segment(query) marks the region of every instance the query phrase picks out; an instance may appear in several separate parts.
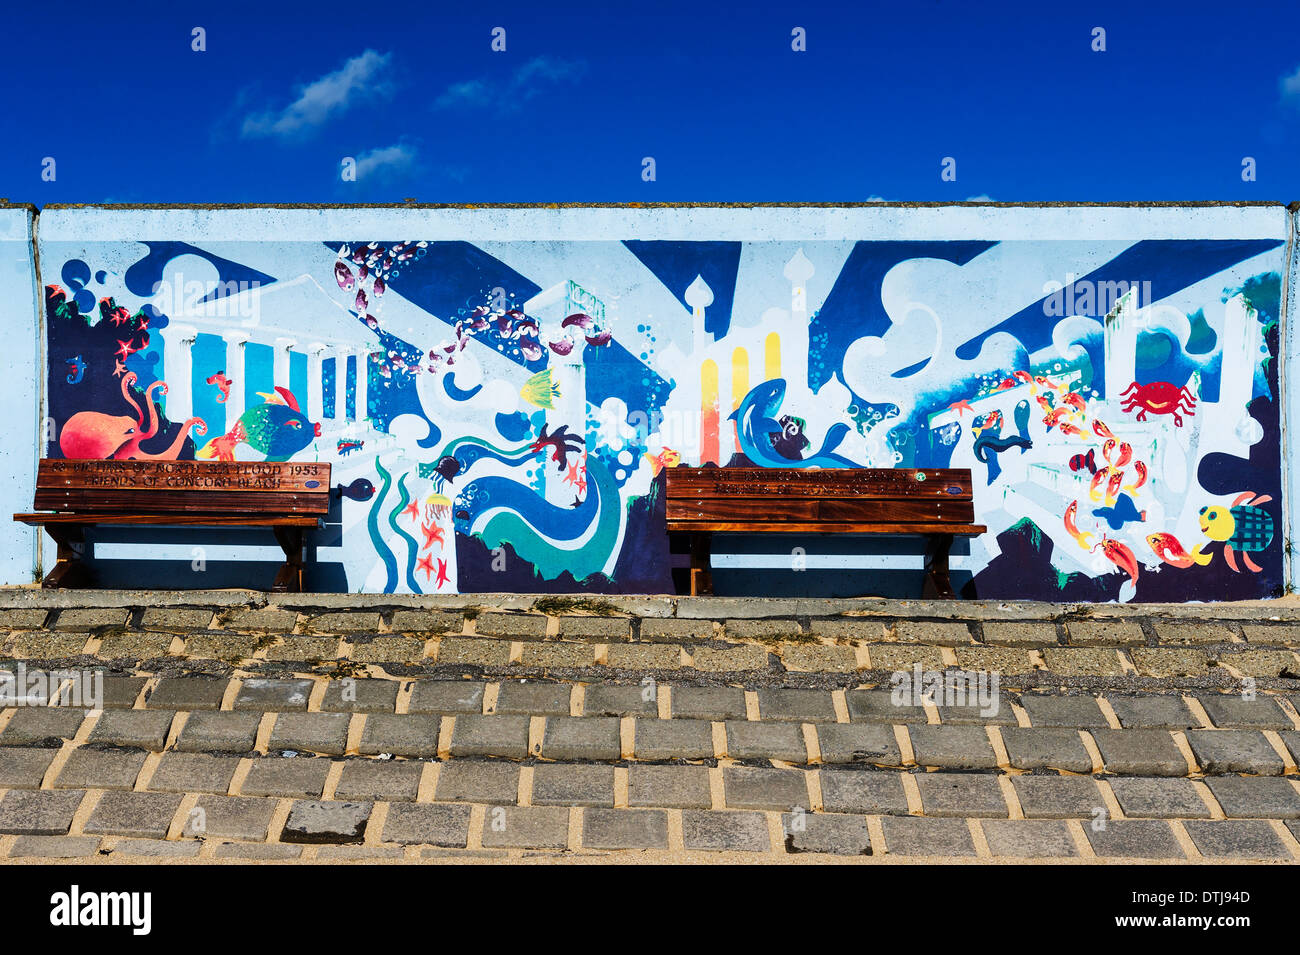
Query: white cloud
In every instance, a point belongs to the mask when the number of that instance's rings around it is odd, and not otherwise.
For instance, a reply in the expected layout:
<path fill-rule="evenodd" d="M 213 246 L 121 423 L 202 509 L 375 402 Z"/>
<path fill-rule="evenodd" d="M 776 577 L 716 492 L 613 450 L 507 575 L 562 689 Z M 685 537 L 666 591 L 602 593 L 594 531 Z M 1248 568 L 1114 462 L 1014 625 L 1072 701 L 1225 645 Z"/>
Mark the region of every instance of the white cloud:
<path fill-rule="evenodd" d="M 363 181 L 372 178 L 384 178 L 393 174 L 408 171 L 414 164 L 417 151 L 414 147 L 402 144 L 395 144 L 364 152 L 357 156 L 356 172 L 358 180 Z"/>
<path fill-rule="evenodd" d="M 435 109 L 476 108 L 491 107 L 504 112 L 515 110 L 542 93 L 545 87 L 577 80 L 586 72 L 586 63 L 581 60 L 563 60 L 552 57 L 540 56 L 528 61 L 503 78 L 478 78 L 454 83 L 436 98 L 433 105 Z"/>
<path fill-rule="evenodd" d="M 391 66 L 392 54 L 368 50 L 346 61 L 342 67 L 302 87 L 296 99 L 281 111 L 268 110 L 248 115 L 243 121 L 242 134 L 246 137 L 275 136 L 292 136 L 319 126 L 335 115 L 346 110 L 363 94 L 385 96 L 392 92 L 392 83 L 382 75 Z"/>
<path fill-rule="evenodd" d="M 1282 97 L 1284 101 L 1288 101 L 1300 106 L 1300 67 L 1297 67 L 1295 71 L 1289 75 L 1282 78 L 1280 84 Z"/>

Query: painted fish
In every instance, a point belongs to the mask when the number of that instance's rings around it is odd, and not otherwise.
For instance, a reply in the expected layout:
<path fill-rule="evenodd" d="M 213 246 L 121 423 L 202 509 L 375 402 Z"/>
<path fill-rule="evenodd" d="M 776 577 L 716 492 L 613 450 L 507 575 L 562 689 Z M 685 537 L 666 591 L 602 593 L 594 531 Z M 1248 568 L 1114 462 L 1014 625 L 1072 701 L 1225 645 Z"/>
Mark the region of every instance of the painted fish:
<path fill-rule="evenodd" d="M 1090 474 L 1096 474 L 1097 470 L 1095 459 L 1095 449 L 1091 447 L 1086 454 L 1081 453 L 1073 455 L 1068 461 L 1071 471 L 1077 472 L 1086 468 Z"/>
<path fill-rule="evenodd" d="M 1071 392 L 1063 397 L 1062 403 L 1072 408 L 1077 412 L 1081 414 L 1085 411 L 1086 405 L 1086 401 L 1077 393 Z"/>
<path fill-rule="evenodd" d="M 1110 467 L 1103 467 L 1095 472 L 1089 487 L 1089 496 L 1092 501 L 1097 502 L 1101 501 L 1103 496 L 1105 482 L 1109 479 Z"/>
<path fill-rule="evenodd" d="M 665 446 L 658 455 L 644 454 L 651 468 L 652 475 L 657 476 L 662 469 L 676 467 L 681 461 L 680 453 Z"/>
<path fill-rule="evenodd" d="M 1212 559 L 1212 554 L 1189 554 L 1174 534 L 1164 532 L 1147 535 L 1146 540 L 1156 556 L 1166 563 L 1179 568 L 1188 568 L 1194 563 L 1204 565 L 1209 564 Z"/>
<path fill-rule="evenodd" d="M 1133 468 L 1138 477 L 1133 483 L 1124 486 L 1124 490 L 1135 496 L 1140 488 L 1145 485 L 1148 477 L 1148 470 L 1146 464 L 1140 460 L 1133 462 Z"/>
<path fill-rule="evenodd" d="M 987 466 L 988 472 L 987 484 L 991 485 L 1002 472 L 997 455 L 1017 446 L 1022 452 L 1034 446 L 1028 435 L 1029 402 L 1023 399 L 1017 405 L 1013 414 L 1019 434 L 1005 437 L 1001 435 L 1002 416 L 1000 411 L 992 411 L 974 420 L 970 426 L 975 438 L 972 450 L 976 459 Z"/>
<path fill-rule="evenodd" d="M 1114 438 L 1114 435 L 1108 427 L 1101 420 L 1093 418 L 1092 426 L 1093 430 L 1099 437 L 1108 438 Z"/>
<path fill-rule="evenodd" d="M 1059 426 L 1060 432 L 1066 436 L 1081 436 L 1087 438 L 1086 432 L 1068 422 L 1061 422 Z"/>
<path fill-rule="evenodd" d="M 351 500 L 362 502 L 370 499 L 375 494 L 375 488 L 371 481 L 364 478 L 357 478 L 347 485 L 337 484 L 334 491 L 341 497 L 345 497 Z"/>
<path fill-rule="evenodd" d="M 1082 549 L 1087 550 L 1091 548 L 1089 541 L 1093 535 L 1088 532 L 1080 532 L 1077 526 L 1078 501 L 1074 500 L 1067 508 L 1063 518 L 1065 529 Z"/>
<path fill-rule="evenodd" d="M 244 443 L 264 454 L 267 461 L 286 461 L 320 435 L 321 424 L 310 422 L 290 390 L 276 386 L 276 395 L 263 395 L 265 402 L 245 411 L 227 434 L 214 438 L 196 453 L 197 458 L 234 461 L 233 453 L 237 444 Z"/>
<path fill-rule="evenodd" d="M 561 397 L 558 384 L 552 381 L 551 370 L 547 368 L 531 376 L 521 390 L 521 396 L 530 403 L 541 408 L 551 410 L 555 408 L 554 399 Z"/>
<path fill-rule="evenodd" d="M 339 261 L 335 263 L 334 273 L 337 283 L 342 290 L 349 291 L 354 287 L 354 277 L 351 271 L 344 262 Z"/>
<path fill-rule="evenodd" d="M 1091 549 L 1095 552 L 1097 547 L 1101 547 L 1104 556 L 1127 574 L 1135 586 L 1139 575 L 1139 565 L 1131 549 L 1121 542 L 1117 540 L 1103 536 L 1102 540 Z"/>
<path fill-rule="evenodd" d="M 1113 462 L 1115 467 L 1122 468 L 1126 466 L 1133 457 L 1133 449 L 1131 445 L 1125 441 L 1119 444 L 1118 455 L 1118 459 Z"/>
<path fill-rule="evenodd" d="M 338 440 L 336 446 L 337 452 L 341 457 L 345 457 L 354 452 L 364 448 L 364 441 L 358 440 Z"/>
<path fill-rule="evenodd" d="M 1054 409 L 1053 393 L 1049 391 L 1039 395 L 1035 399 L 1046 414 L 1050 414 Z"/>
<path fill-rule="evenodd" d="M 1144 522 L 1146 518 L 1146 510 L 1139 511 L 1130 496 L 1126 494 L 1120 494 L 1114 505 L 1098 508 L 1092 511 L 1093 516 L 1105 520 L 1113 530 L 1121 530 L 1126 523 L 1137 522 Z"/>
<path fill-rule="evenodd" d="M 1068 414 L 1069 408 L 1061 407 L 1055 409 L 1044 416 L 1043 421 L 1049 431 L 1056 427 L 1064 415 Z"/>

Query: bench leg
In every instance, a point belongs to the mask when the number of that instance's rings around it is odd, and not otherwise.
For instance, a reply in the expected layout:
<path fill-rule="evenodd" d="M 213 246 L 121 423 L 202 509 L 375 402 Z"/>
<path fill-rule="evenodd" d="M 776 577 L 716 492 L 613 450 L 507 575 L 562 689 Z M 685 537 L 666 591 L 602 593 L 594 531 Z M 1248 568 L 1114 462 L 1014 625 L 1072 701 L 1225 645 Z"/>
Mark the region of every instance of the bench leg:
<path fill-rule="evenodd" d="M 89 575 L 81 559 L 84 548 L 84 527 L 80 525 L 58 524 L 47 524 L 45 529 L 57 544 L 56 561 L 55 565 L 42 581 L 42 587 L 52 589 L 86 583 Z"/>
<path fill-rule="evenodd" d="M 696 532 L 691 537 L 690 591 L 692 596 L 713 594 L 713 589 L 710 566 L 711 562 L 711 544 L 712 534 L 707 532 Z"/>
<path fill-rule="evenodd" d="M 952 589 L 949 574 L 949 558 L 953 537 L 949 534 L 929 535 L 925 559 L 926 574 L 923 590 L 923 597 L 937 597 L 947 599 L 956 599 Z"/>
<path fill-rule="evenodd" d="M 286 555 L 286 561 L 279 570 L 270 591 L 278 593 L 292 592 L 299 593 L 303 591 L 303 577 L 304 573 L 303 546 L 304 533 L 302 527 L 274 527 L 275 537 Z"/>

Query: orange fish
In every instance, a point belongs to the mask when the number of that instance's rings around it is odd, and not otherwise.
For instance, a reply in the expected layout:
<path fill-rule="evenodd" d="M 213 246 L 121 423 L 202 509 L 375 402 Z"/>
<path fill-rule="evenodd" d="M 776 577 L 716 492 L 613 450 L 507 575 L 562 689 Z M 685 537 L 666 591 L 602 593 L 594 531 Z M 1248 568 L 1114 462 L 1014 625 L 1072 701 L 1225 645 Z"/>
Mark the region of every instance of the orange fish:
<path fill-rule="evenodd" d="M 1086 402 L 1080 395 L 1074 392 L 1069 392 L 1062 400 L 1063 403 L 1072 407 L 1079 413 L 1084 413 L 1086 406 Z"/>
<path fill-rule="evenodd" d="M 1121 468 L 1127 465 L 1133 456 L 1133 448 L 1128 442 L 1122 442 L 1119 446 L 1119 458 L 1114 462 L 1115 466 Z"/>
<path fill-rule="evenodd" d="M 1064 525 L 1066 530 L 1082 549 L 1087 550 L 1091 548 L 1088 540 L 1092 537 L 1092 533 L 1080 532 L 1077 526 L 1078 501 L 1074 500 L 1067 508 L 1063 518 Z"/>
<path fill-rule="evenodd" d="M 1119 492 L 1122 487 L 1124 472 L 1115 468 L 1110 469 L 1114 472 L 1108 483 L 1106 491 L 1106 500 L 1108 505 L 1113 505 L 1117 498 Z"/>
<path fill-rule="evenodd" d="M 1079 428 L 1067 422 L 1061 422 L 1059 426 L 1061 433 L 1067 436 L 1071 436 L 1078 435 L 1087 438 L 1086 432 Z"/>
<path fill-rule="evenodd" d="M 1097 502 L 1102 500 L 1102 488 L 1109 475 L 1110 470 L 1107 466 L 1098 470 L 1090 483 L 1089 494 L 1092 501 Z"/>
<path fill-rule="evenodd" d="M 1131 580 L 1135 586 L 1139 575 L 1139 566 L 1135 556 L 1131 550 L 1120 541 L 1102 536 L 1102 540 L 1091 549 L 1095 552 L 1097 547 L 1101 547 L 1105 557 L 1130 576 Z"/>
<path fill-rule="evenodd" d="M 1179 568 L 1189 568 L 1193 563 L 1208 564 L 1212 558 L 1211 554 L 1199 555 L 1188 554 L 1174 534 L 1162 532 L 1152 534 L 1145 537 L 1147 542 L 1157 556 L 1166 563 Z"/>
<path fill-rule="evenodd" d="M 1136 496 L 1138 489 L 1146 483 L 1148 475 L 1148 469 L 1144 462 L 1138 460 L 1133 463 L 1133 467 L 1137 475 L 1137 480 L 1131 484 L 1126 486 L 1125 490 L 1131 494 Z"/>
<path fill-rule="evenodd" d="M 1107 426 L 1103 422 L 1098 419 L 1094 419 L 1092 425 L 1094 431 L 1098 436 L 1106 438 L 1114 438 L 1113 434 Z"/>
<path fill-rule="evenodd" d="M 1117 440 L 1113 438 L 1108 438 L 1104 441 L 1102 451 L 1103 457 L 1110 463 L 1111 455 L 1117 444 Z"/>
<path fill-rule="evenodd" d="M 1060 418 L 1068 412 L 1067 408 L 1062 407 L 1053 410 L 1043 417 L 1043 421 L 1049 431 L 1053 429 L 1060 421 Z"/>

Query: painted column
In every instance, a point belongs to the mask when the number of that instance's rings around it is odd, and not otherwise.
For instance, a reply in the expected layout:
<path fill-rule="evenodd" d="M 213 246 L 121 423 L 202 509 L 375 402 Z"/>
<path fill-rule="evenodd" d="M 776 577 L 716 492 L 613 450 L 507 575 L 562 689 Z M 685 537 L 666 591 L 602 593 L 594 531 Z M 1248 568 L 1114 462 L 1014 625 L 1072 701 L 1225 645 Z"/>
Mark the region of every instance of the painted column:
<path fill-rule="evenodd" d="M 781 355 L 788 387 L 798 395 L 807 391 L 807 368 L 809 345 L 808 283 L 816 271 L 812 263 L 805 255 L 801 247 L 785 266 L 783 275 L 791 283 L 790 332 L 782 332 Z"/>
<path fill-rule="evenodd" d="M 1118 401 L 1121 395 L 1135 379 L 1136 369 L 1137 321 L 1138 303 L 1136 286 L 1124 293 L 1117 305 L 1103 320 L 1105 345 L 1105 401 Z"/>
<path fill-rule="evenodd" d="M 164 367 L 164 378 L 167 388 L 165 411 L 170 421 L 183 421 L 192 416 L 193 402 L 193 388 L 192 349 L 198 334 L 196 327 L 173 324 L 166 329 L 166 343 Z"/>
<path fill-rule="evenodd" d="M 278 337 L 275 341 L 275 346 L 273 356 L 273 385 L 291 391 L 290 351 L 298 343 L 295 339 L 284 337 Z"/>
<path fill-rule="evenodd" d="M 336 366 L 335 387 L 335 412 L 334 423 L 337 428 L 342 428 L 347 424 L 346 409 L 347 361 L 349 352 L 346 346 L 335 346 L 334 353 Z"/>
<path fill-rule="evenodd" d="M 322 366 L 323 356 L 326 346 L 322 343 L 316 342 L 307 346 L 308 369 L 308 381 L 306 398 L 308 419 L 314 423 L 323 421 L 323 383 Z"/>
<path fill-rule="evenodd" d="M 226 345 L 226 363 L 225 374 L 232 382 L 225 406 L 226 419 L 228 426 L 233 426 L 245 409 L 245 356 L 244 347 L 248 340 L 247 334 L 239 330 L 223 333 L 222 337 Z"/>
<path fill-rule="evenodd" d="M 356 351 L 357 374 L 356 381 L 356 421 L 364 426 L 367 422 L 368 414 L 367 408 L 368 394 L 368 377 L 369 351 L 365 346 Z"/>

